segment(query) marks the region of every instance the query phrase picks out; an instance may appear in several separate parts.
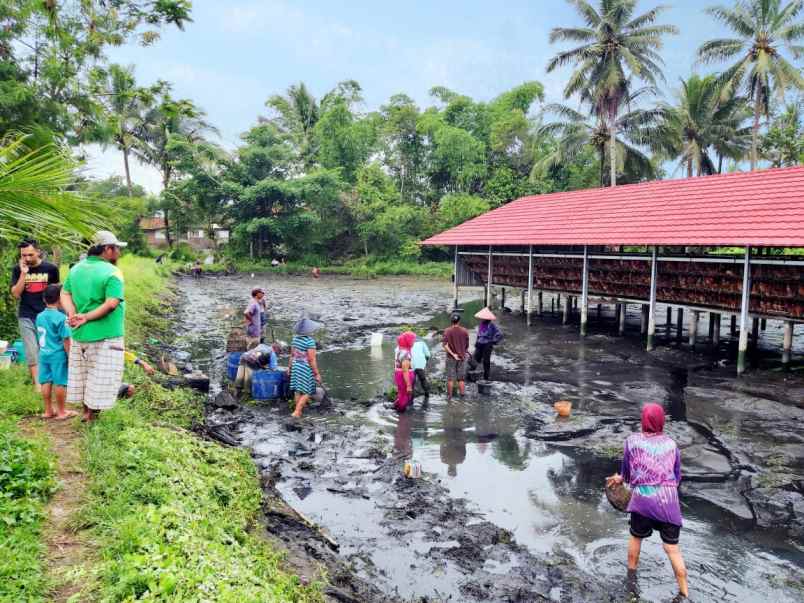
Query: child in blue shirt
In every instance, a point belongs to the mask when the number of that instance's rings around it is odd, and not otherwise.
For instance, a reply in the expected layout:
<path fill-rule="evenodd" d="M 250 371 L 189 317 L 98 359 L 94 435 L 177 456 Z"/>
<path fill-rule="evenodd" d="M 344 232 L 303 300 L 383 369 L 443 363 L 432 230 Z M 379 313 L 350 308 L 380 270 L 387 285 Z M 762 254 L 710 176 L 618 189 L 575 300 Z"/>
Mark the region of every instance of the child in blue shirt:
<path fill-rule="evenodd" d="M 76 415 L 74 411 L 65 409 L 66 389 L 68 378 L 67 362 L 71 341 L 71 331 L 66 322 L 66 315 L 59 310 L 60 285 L 53 284 L 48 286 L 42 294 L 47 308 L 38 315 L 35 322 L 39 339 L 39 373 L 38 377 L 44 401 L 44 411 L 43 418 L 63 420 Z M 54 413 L 52 397 L 55 393 L 56 408 Z"/>

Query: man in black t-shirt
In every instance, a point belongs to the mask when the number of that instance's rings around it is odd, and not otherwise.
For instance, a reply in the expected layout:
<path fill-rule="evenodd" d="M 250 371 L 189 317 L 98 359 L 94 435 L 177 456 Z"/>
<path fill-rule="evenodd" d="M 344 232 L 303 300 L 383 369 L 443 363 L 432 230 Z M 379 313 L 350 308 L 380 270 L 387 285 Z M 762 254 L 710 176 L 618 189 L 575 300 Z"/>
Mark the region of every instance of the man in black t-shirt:
<path fill-rule="evenodd" d="M 33 240 L 23 240 L 18 246 L 20 257 L 18 265 L 13 268 L 11 278 L 11 291 L 13 296 L 19 300 L 18 316 L 20 333 L 24 344 L 27 365 L 29 366 L 34 384 L 38 388 L 38 367 L 39 345 L 35 322 L 37 315 L 45 309 L 45 303 L 43 297 L 44 290 L 50 284 L 55 284 L 59 282 L 59 271 L 57 266 L 42 260 L 42 254 L 37 242 Z"/>

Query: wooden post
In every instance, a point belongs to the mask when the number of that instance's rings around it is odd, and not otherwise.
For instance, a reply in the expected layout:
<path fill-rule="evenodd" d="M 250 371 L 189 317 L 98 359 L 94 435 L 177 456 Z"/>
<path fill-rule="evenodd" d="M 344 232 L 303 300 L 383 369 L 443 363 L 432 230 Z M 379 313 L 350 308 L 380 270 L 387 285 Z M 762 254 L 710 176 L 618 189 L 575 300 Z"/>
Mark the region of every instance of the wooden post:
<path fill-rule="evenodd" d="M 492 272 L 492 246 L 489 246 L 488 257 L 487 287 L 486 292 L 485 306 L 489 307 L 491 303 Z"/>
<path fill-rule="evenodd" d="M 750 246 L 746 246 L 745 249 L 741 304 L 740 319 L 740 328 L 738 350 L 737 375 L 741 375 L 745 372 L 746 364 L 746 356 L 748 348 L 748 327 L 751 286 L 750 265 L 751 250 Z"/>
<path fill-rule="evenodd" d="M 737 332 L 736 329 L 736 316 L 737 315 L 733 314 L 730 317 L 730 337 L 734 338 L 735 337 Z"/>
<path fill-rule="evenodd" d="M 624 303 L 620 303 L 621 312 L 620 310 L 619 320 L 618 333 L 621 337 L 625 332 L 627 309 L 627 305 Z"/>
<path fill-rule="evenodd" d="M 689 339 L 689 345 L 694 349 L 696 343 L 697 337 L 698 326 L 700 315 L 699 311 L 695 310 L 690 312 Z"/>
<path fill-rule="evenodd" d="M 753 348 L 755 350 L 758 348 L 759 332 L 760 321 L 759 318 L 752 318 L 752 335 L 751 339 Z"/>
<path fill-rule="evenodd" d="M 720 340 L 721 318 L 722 315 L 719 313 L 713 314 L 714 322 L 714 327 L 711 338 L 712 346 L 715 350 L 719 347 Z"/>
<path fill-rule="evenodd" d="M 644 304 L 640 304 L 640 334 L 644 337 L 647 333 L 648 311 L 648 305 Z"/>
<path fill-rule="evenodd" d="M 647 338 L 646 348 L 648 352 L 654 350 L 654 341 L 656 326 L 656 306 L 658 271 L 658 247 L 653 245 L 651 263 L 651 278 L 648 311 Z M 670 315 L 670 311 L 668 307 L 668 318 Z"/>
<path fill-rule="evenodd" d="M 565 301 L 563 308 L 562 324 L 566 325 L 569 321 L 570 311 L 572 304 L 572 300 L 570 296 L 566 296 Z"/>
<path fill-rule="evenodd" d="M 458 309 L 458 265 L 459 257 L 458 250 L 459 248 L 456 244 L 454 252 L 454 272 L 453 295 L 453 309 Z"/>
<path fill-rule="evenodd" d="M 669 304 L 666 308 L 666 325 L 668 329 L 668 333 L 670 331 L 669 330 L 672 326 L 672 308 Z"/>
<path fill-rule="evenodd" d="M 785 321 L 784 326 L 783 346 L 782 363 L 785 368 L 789 366 L 791 359 L 791 355 L 794 327 L 794 323 L 791 321 Z"/>
<path fill-rule="evenodd" d="M 762 318 L 760 322 L 760 327 L 761 331 L 765 331 L 767 327 L 767 320 L 768 319 Z"/>
<path fill-rule="evenodd" d="M 588 310 L 588 295 L 589 273 L 589 261 L 588 246 L 584 245 L 584 251 L 582 275 L 581 307 L 580 324 L 580 332 L 581 336 L 586 336 L 587 332 Z"/>
<path fill-rule="evenodd" d="M 502 286 L 501 295 L 501 301 L 500 308 L 503 309 L 505 308 L 506 300 L 506 288 Z"/>
<path fill-rule="evenodd" d="M 715 314 L 709 311 L 708 316 L 708 339 L 711 343 L 714 339 L 715 321 Z"/>
<path fill-rule="evenodd" d="M 529 248 L 528 286 L 527 289 L 527 326 L 531 325 L 532 304 L 533 286 L 533 248 L 531 244 Z M 541 293 L 539 299 L 539 313 L 541 313 Z"/>
<path fill-rule="evenodd" d="M 684 311 L 682 307 L 677 308 L 676 333 L 676 339 L 679 344 L 681 343 L 683 328 L 683 319 Z"/>
<path fill-rule="evenodd" d="M 537 296 L 538 298 L 538 314 L 541 316 L 543 312 L 543 292 L 539 291 Z"/>
<path fill-rule="evenodd" d="M 552 299 L 551 297 L 551 314 L 552 316 L 555 312 L 555 310 L 556 300 L 554 296 Z"/>
<path fill-rule="evenodd" d="M 597 310 L 596 312 L 597 314 L 597 318 L 598 322 L 601 318 L 602 314 L 602 304 L 598 303 L 597 306 Z"/>

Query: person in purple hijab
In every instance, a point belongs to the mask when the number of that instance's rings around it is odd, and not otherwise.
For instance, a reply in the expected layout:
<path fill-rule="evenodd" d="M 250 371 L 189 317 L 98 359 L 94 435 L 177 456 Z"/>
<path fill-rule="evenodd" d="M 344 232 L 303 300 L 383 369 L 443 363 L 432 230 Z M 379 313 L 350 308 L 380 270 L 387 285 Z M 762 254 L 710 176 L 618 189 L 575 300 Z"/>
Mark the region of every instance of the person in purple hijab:
<path fill-rule="evenodd" d="M 630 514 L 630 538 L 628 550 L 628 566 L 629 578 L 635 579 L 643 539 L 651 536 L 654 529 L 658 531 L 665 551 L 670 561 L 678 583 L 679 591 L 675 601 L 684 601 L 688 596 L 687 571 L 678 542 L 682 522 L 678 492 L 678 486 L 681 480 L 680 453 L 674 440 L 663 433 L 665 419 L 664 410 L 660 405 L 651 403 L 644 406 L 641 415 L 641 432 L 630 435 L 625 441 L 621 472 L 606 479 L 610 483 L 627 483 L 633 492 L 627 509 Z"/>

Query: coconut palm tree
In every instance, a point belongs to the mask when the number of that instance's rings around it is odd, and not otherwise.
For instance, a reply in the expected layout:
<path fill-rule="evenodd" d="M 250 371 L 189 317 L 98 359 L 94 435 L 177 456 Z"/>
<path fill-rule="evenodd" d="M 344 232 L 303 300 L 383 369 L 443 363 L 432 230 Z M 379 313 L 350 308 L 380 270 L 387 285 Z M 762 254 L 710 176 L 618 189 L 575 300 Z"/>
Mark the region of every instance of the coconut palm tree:
<path fill-rule="evenodd" d="M 608 125 L 609 146 L 616 148 L 617 120 L 629 96 L 629 81 L 637 80 L 654 87 L 662 77 L 662 60 L 658 52 L 662 45 L 662 36 L 678 32 L 674 26 L 655 24 L 664 8 L 660 6 L 635 16 L 636 0 L 599 0 L 597 10 L 586 0 L 568 0 L 585 20 L 585 27 L 555 28 L 551 31 L 550 42 L 562 41 L 581 44 L 574 48 L 559 53 L 548 62 L 547 72 L 569 64 L 575 67 L 564 90 L 565 99 L 579 94 L 581 101 L 592 106 L 599 123 L 596 129 Z M 615 153 L 609 153 L 610 185 L 616 186 L 617 158 Z"/>
<path fill-rule="evenodd" d="M 601 121 L 595 114 L 594 108 L 587 115 L 562 104 L 548 104 L 542 113 L 559 117 L 557 121 L 547 123 L 537 129 L 537 136 L 558 136 L 558 144 L 554 151 L 547 155 L 534 165 L 532 174 L 539 174 L 548 169 L 572 162 L 586 147 L 595 148 L 600 160 L 600 187 L 607 184 L 606 165 L 614 164 L 615 170 L 609 170 L 608 178 L 616 177 L 616 173 L 627 174 L 632 181 L 655 177 L 655 166 L 641 148 L 657 148 L 662 144 L 663 126 L 666 117 L 664 108 L 641 109 L 632 107 L 641 96 L 655 94 L 654 88 L 645 87 L 630 94 L 620 106 L 620 112 L 611 124 Z M 614 153 L 612 153 L 612 131 L 614 135 Z"/>
<path fill-rule="evenodd" d="M 708 8 L 706 12 L 735 32 L 738 37 L 711 40 L 702 45 L 697 53 L 703 62 L 720 62 L 736 58 L 737 62 L 726 69 L 718 78 L 725 99 L 743 91 L 753 104 L 753 122 L 750 160 L 752 171 L 756 167 L 758 151 L 758 137 L 761 117 L 771 115 L 771 98 L 782 101 L 786 91 L 792 88 L 804 91 L 804 80 L 799 69 L 787 60 L 781 52 L 785 49 L 795 60 L 804 54 L 804 46 L 800 45 L 804 38 L 804 23 L 798 18 L 804 8 L 804 0 L 793 0 L 782 6 L 781 0 L 752 0 L 737 2 L 734 7 L 716 6 Z"/>
<path fill-rule="evenodd" d="M 314 137 L 314 128 L 321 115 L 321 108 L 315 97 L 310 93 L 305 84 L 302 82 L 297 85 L 291 85 L 284 96 L 280 95 L 273 95 L 266 101 L 266 105 L 276 111 L 277 115 L 270 119 L 282 132 L 290 136 L 298 153 L 302 169 L 306 171 L 313 167 L 317 150 Z"/>
<path fill-rule="evenodd" d="M 94 137 L 104 146 L 111 142 L 122 152 L 128 195 L 133 196 L 129 162 L 132 148 L 136 143 L 136 135 L 143 127 L 147 108 L 153 104 L 155 95 L 159 92 L 160 85 L 149 88 L 137 87 L 134 75 L 134 67 L 111 64 L 108 69 L 100 68 L 94 69 L 90 76 L 93 95 L 99 106 L 99 113 L 95 126 Z"/>
<path fill-rule="evenodd" d="M 170 145 L 178 141 L 193 143 L 202 142 L 207 134 L 217 134 L 218 130 L 206 120 L 206 114 L 191 101 L 186 99 L 172 99 L 166 86 L 162 92 L 161 100 L 146 112 L 140 127 L 135 133 L 136 141 L 132 151 L 141 161 L 156 168 L 161 173 L 163 191 L 168 191 L 176 171 L 175 159 Z M 170 227 L 169 205 L 163 206 L 166 234 L 168 245 L 172 246 Z"/>
<path fill-rule="evenodd" d="M 106 221 L 102 208 L 76 191 L 75 163 L 66 151 L 52 143 L 32 148 L 28 146 L 30 137 L 19 133 L 0 142 L 0 241 L 31 236 L 34 232 L 39 240 L 60 244 L 75 244 L 88 237 Z"/>
<path fill-rule="evenodd" d="M 682 166 L 686 168 L 687 176 L 711 174 L 721 171 L 723 157 L 740 157 L 748 147 L 750 128 L 744 125 L 749 116 L 744 98 L 734 97 L 725 100 L 721 99 L 717 78 L 711 75 L 704 77 L 694 75 L 682 81 L 677 104 L 673 106 L 664 105 L 666 116 L 660 145 L 669 157 L 678 157 Z M 714 155 L 718 156 L 717 167 Z"/>

